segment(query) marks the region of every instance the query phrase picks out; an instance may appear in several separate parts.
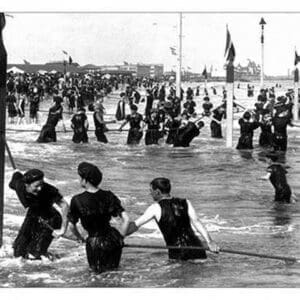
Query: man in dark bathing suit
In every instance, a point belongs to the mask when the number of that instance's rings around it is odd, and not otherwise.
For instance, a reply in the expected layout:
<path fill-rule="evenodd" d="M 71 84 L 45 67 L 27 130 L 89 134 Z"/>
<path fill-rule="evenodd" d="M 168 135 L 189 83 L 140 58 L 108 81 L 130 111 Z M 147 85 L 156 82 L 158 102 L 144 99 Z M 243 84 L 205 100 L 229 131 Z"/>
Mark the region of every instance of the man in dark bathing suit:
<path fill-rule="evenodd" d="M 98 167 L 92 164 L 85 162 L 78 164 L 78 173 L 81 187 L 85 188 L 84 192 L 74 196 L 71 201 L 68 217 L 70 224 L 70 228 L 73 233 L 79 240 L 84 241 L 84 238 L 79 231 L 77 226 L 79 219 L 83 227 L 88 233 L 86 241 L 86 252 L 89 265 L 93 272 L 98 273 L 117 268 L 121 258 L 123 243 L 123 239 L 128 229 L 129 219 L 117 196 L 110 191 L 103 190 L 98 187 L 102 180 L 102 174 Z M 120 232 L 109 224 L 112 217 L 119 217 L 121 221 Z"/>
<path fill-rule="evenodd" d="M 168 178 L 155 178 L 150 184 L 150 193 L 153 199 L 156 203 L 147 208 L 143 215 L 133 222 L 130 222 L 127 233 L 129 235 L 136 231 L 144 224 L 151 220 L 155 220 L 159 227 L 162 233 L 167 246 L 175 246 L 179 247 L 184 246 L 196 246 L 203 249 L 197 249 L 193 250 L 185 249 L 169 249 L 168 251 L 170 259 L 188 260 L 189 259 L 203 259 L 207 258 L 206 252 L 202 243 L 193 230 L 191 225 L 193 225 L 196 229 L 204 238 L 207 243 L 209 251 L 218 252 L 219 248 L 216 243 L 212 240 L 204 226 L 200 221 L 190 201 L 186 199 L 173 197 L 170 194 L 171 184 Z"/>

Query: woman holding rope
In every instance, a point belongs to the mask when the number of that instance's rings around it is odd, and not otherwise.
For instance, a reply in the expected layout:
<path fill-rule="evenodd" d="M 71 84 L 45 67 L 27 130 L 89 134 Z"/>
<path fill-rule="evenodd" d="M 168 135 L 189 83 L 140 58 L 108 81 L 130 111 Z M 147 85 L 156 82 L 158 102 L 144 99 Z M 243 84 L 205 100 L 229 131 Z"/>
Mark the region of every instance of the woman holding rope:
<path fill-rule="evenodd" d="M 102 174 L 98 167 L 92 164 L 85 162 L 78 164 L 78 173 L 81 187 L 85 190 L 83 193 L 76 195 L 71 199 L 70 210 L 68 216 L 70 223 L 70 228 L 74 235 L 81 241 L 85 240 L 78 230 L 77 224 L 80 219 L 83 228 L 89 233 L 86 242 L 86 253 L 88 261 L 90 267 L 95 273 L 99 273 L 117 268 L 121 258 L 123 244 L 123 238 L 127 231 L 129 220 L 127 214 L 121 204 L 120 200 L 110 191 L 103 190 L 98 187 L 102 180 Z M 120 232 L 109 224 L 112 217 L 118 217 L 121 221 Z"/>
<path fill-rule="evenodd" d="M 16 170 L 8 186 L 15 191 L 20 201 L 24 208 L 28 208 L 25 219 L 13 244 L 14 254 L 15 257 L 22 257 L 26 259 L 40 259 L 43 257 L 52 258 L 52 255 L 48 253 L 48 249 L 54 237 L 60 237 L 65 233 L 67 226 L 67 217 L 68 205 L 59 192 L 55 187 L 45 182 L 44 181 L 44 173 L 38 169 L 32 169 L 23 174 Z M 45 225 L 45 223 L 55 229 L 53 232 Z"/>
<path fill-rule="evenodd" d="M 167 246 L 177 246 L 177 249 L 169 249 L 169 259 L 176 259 L 185 260 L 192 259 L 206 259 L 207 257 L 204 246 L 191 227 L 192 224 L 203 237 L 207 243 L 209 251 L 219 252 L 219 246 L 214 242 L 205 228 L 198 218 L 194 209 L 190 201 L 186 199 L 174 197 L 170 196 L 171 184 L 168 178 L 155 178 L 150 184 L 150 193 L 153 199 L 156 203 L 152 204 L 145 212 L 145 213 L 134 222 L 130 222 L 127 233 L 129 235 L 138 230 L 143 224 L 147 223 L 151 220 L 155 220 L 159 227 L 162 233 Z M 181 246 L 195 246 L 201 248 L 192 250 L 186 249 L 180 249 Z"/>

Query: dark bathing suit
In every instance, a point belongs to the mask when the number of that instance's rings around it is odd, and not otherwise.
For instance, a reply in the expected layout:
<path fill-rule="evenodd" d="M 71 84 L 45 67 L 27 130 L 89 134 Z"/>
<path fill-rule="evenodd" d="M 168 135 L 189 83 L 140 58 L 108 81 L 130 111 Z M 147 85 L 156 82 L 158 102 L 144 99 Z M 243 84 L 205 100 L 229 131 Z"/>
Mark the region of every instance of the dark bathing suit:
<path fill-rule="evenodd" d="M 16 172 L 13 176 L 9 185 L 10 188 L 16 191 L 19 199 L 23 206 L 28 209 L 25 219 L 13 244 L 14 252 L 14 256 L 17 257 L 21 256 L 27 259 L 29 254 L 33 255 L 36 258 L 40 258 L 41 255 L 47 256 L 47 251 L 53 239 L 52 230 L 47 227 L 40 222 L 39 221 L 39 217 L 46 221 L 49 225 L 55 229 L 60 229 L 62 221 L 61 216 L 57 210 L 53 206 L 54 203 L 61 204 L 62 197 L 58 190 L 50 184 L 44 183 L 41 191 L 38 196 L 26 192 L 23 180 L 23 176 L 20 172 Z"/>
<path fill-rule="evenodd" d="M 268 171 L 271 173 L 270 180 L 275 189 L 275 197 L 274 201 L 276 201 L 288 203 L 290 202 L 291 195 L 291 191 L 290 187 L 287 182 L 286 178 L 286 174 L 287 172 L 282 165 L 278 164 L 272 164 L 272 165 L 268 167 Z"/>
<path fill-rule="evenodd" d="M 95 133 L 97 140 L 98 141 L 104 143 L 108 143 L 107 136 L 106 138 L 105 132 L 107 129 L 105 123 L 100 123 L 96 116 L 97 114 L 97 112 L 94 112 L 93 116 L 95 127 Z"/>
<path fill-rule="evenodd" d="M 176 198 L 169 199 L 163 199 L 157 203 L 161 206 L 161 217 L 158 223 L 158 225 L 162 233 L 167 246 L 195 246 L 205 248 L 200 240 L 195 234 L 192 228 L 190 223 L 190 219 L 188 213 L 188 205 L 186 199 Z M 207 258 L 205 250 L 193 250 L 169 249 L 168 251 L 170 259 L 178 259 L 182 260 L 195 259 L 203 259 Z"/>
<path fill-rule="evenodd" d="M 73 130 L 74 130 L 74 134 L 72 140 L 75 143 L 79 143 L 81 142 L 86 143 L 88 142 L 88 138 L 87 131 L 85 127 L 85 121 L 87 120 L 87 116 L 85 114 L 81 113 L 80 114 L 76 114 L 72 117 L 71 122 L 74 127 Z"/>
<path fill-rule="evenodd" d="M 126 116 L 126 121 L 129 122 L 130 126 L 127 139 L 127 144 L 139 144 L 140 141 L 143 135 L 143 132 L 140 131 L 141 128 L 140 123 L 143 119 L 142 115 L 138 113 L 134 116 L 130 115 Z"/>
<path fill-rule="evenodd" d="M 89 265 L 94 272 L 99 273 L 119 267 L 123 244 L 123 238 L 118 230 L 110 226 L 110 221 L 111 217 L 119 217 L 124 210 L 119 199 L 110 191 L 105 191 L 100 189 L 96 193 L 84 192 L 73 197 L 71 201 L 70 210 L 68 218 L 71 223 L 76 224 L 80 220 L 83 227 L 88 233 L 88 237 L 86 241 L 86 252 Z"/>

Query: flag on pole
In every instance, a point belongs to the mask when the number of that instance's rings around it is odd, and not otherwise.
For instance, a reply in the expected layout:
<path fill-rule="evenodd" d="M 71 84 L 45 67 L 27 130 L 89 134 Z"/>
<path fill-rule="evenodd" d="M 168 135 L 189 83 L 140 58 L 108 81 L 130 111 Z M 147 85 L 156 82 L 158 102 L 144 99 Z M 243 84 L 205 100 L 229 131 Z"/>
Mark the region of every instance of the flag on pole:
<path fill-rule="evenodd" d="M 69 64 L 71 65 L 73 61 L 71 56 L 69 56 Z"/>
<path fill-rule="evenodd" d="M 228 29 L 228 26 L 226 26 L 227 33 L 226 34 L 226 39 L 225 54 L 225 58 L 227 63 L 226 68 L 226 82 L 229 83 L 233 83 L 234 81 L 234 67 L 233 63 L 236 55 L 235 50 L 231 37 L 230 33 Z"/>
<path fill-rule="evenodd" d="M 227 26 L 226 42 L 225 51 L 225 57 L 227 62 L 229 61 L 233 62 L 235 58 L 236 55 L 235 50 L 231 37 L 230 33 Z"/>
<path fill-rule="evenodd" d="M 30 62 L 26 61 L 28 60 L 23 59 L 24 64 L 26 65 L 30 65 Z"/>
<path fill-rule="evenodd" d="M 208 77 L 206 66 L 205 64 L 205 67 L 202 73 L 202 77 L 203 75 L 206 80 Z"/>
<path fill-rule="evenodd" d="M 300 56 L 298 56 L 296 49 L 295 51 L 295 55 L 294 66 L 295 64 L 295 67 L 300 60 Z"/>
<path fill-rule="evenodd" d="M 170 47 L 171 53 L 173 55 L 177 55 L 176 50 L 176 48 L 172 47 Z"/>

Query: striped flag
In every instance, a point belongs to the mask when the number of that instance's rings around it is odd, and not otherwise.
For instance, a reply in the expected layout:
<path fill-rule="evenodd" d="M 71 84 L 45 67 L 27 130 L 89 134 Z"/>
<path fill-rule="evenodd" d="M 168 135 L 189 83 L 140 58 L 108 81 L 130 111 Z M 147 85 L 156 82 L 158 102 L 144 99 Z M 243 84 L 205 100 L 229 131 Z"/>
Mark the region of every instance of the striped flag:
<path fill-rule="evenodd" d="M 226 30 L 227 28 L 226 40 L 225 53 L 224 57 L 225 56 L 227 62 L 229 61 L 233 62 L 235 58 L 236 55 L 235 50 L 231 37 L 230 33 L 227 26 Z"/>

